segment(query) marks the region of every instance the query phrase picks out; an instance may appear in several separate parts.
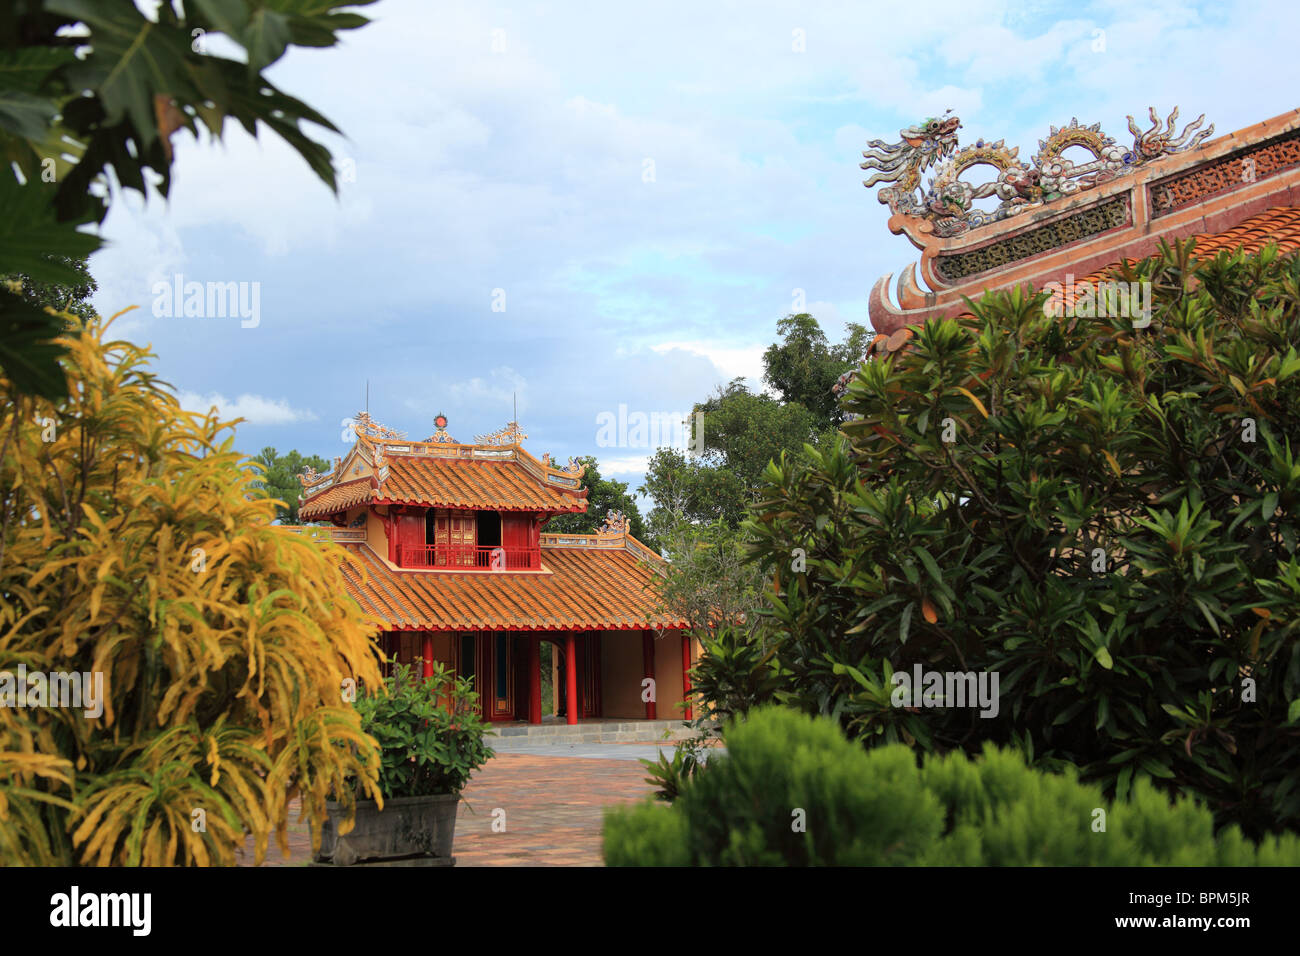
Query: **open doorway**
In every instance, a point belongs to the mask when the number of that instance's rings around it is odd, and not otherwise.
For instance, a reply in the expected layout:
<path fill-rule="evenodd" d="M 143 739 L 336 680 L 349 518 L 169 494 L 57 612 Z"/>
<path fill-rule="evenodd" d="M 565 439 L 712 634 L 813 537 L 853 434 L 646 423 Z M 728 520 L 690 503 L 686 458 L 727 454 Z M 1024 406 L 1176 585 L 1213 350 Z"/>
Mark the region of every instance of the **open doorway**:
<path fill-rule="evenodd" d="M 477 544 L 480 549 L 498 547 L 502 544 L 501 530 L 502 526 L 501 517 L 499 513 L 491 511 L 478 511 L 476 515 Z"/>

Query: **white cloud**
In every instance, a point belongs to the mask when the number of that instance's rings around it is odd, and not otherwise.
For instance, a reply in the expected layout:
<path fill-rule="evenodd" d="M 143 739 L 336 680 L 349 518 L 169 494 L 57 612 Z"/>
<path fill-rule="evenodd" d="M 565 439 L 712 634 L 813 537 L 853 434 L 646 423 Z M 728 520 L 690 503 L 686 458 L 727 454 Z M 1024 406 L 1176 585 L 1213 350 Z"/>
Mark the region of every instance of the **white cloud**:
<path fill-rule="evenodd" d="M 252 425 L 289 425 L 318 420 L 318 416 L 311 412 L 293 409 L 285 399 L 275 400 L 252 394 L 241 394 L 233 401 L 216 392 L 204 396 L 190 391 L 183 391 L 176 395 L 182 407 L 188 411 L 207 413 L 211 407 L 216 406 L 222 421 L 241 417 Z"/>
<path fill-rule="evenodd" d="M 602 475 L 628 475 L 643 476 L 648 468 L 650 455 L 638 456 L 610 457 L 598 456 L 598 464 Z"/>
<path fill-rule="evenodd" d="M 708 359 L 729 381 L 736 377 L 745 377 L 757 381 L 761 380 L 763 373 L 762 355 L 768 346 L 758 345 L 738 347 L 707 341 L 671 341 L 650 346 L 658 354 L 682 351 Z"/>
<path fill-rule="evenodd" d="M 492 369 L 487 379 L 475 377 L 445 386 L 444 391 L 454 404 L 462 408 L 496 405 L 503 409 L 512 409 L 517 395 L 522 411 L 527 411 L 527 380 L 509 366 L 500 366 Z"/>

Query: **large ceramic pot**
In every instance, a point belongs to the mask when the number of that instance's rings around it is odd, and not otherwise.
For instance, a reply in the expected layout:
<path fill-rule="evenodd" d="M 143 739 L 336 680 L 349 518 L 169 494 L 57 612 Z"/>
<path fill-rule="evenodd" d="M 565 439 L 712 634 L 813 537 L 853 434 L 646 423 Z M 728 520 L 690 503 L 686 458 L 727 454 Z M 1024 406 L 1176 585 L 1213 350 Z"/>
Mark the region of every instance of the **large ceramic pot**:
<path fill-rule="evenodd" d="M 339 804 L 330 801 L 317 862 L 344 866 L 402 860 L 421 861 L 427 865 L 454 865 L 452 850 L 459 794 L 387 798 L 381 812 L 374 801 L 360 800 L 356 803 L 355 827 L 345 835 L 339 836 L 338 826 L 346 816 Z"/>

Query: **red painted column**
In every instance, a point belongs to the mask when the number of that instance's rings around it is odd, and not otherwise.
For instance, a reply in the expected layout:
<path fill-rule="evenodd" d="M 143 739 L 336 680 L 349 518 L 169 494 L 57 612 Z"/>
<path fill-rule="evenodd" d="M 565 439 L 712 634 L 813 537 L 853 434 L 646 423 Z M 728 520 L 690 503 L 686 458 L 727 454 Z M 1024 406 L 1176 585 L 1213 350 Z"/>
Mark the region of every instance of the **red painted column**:
<path fill-rule="evenodd" d="M 433 654 L 432 633 L 426 631 L 423 636 L 422 649 L 423 664 L 422 669 L 423 676 L 427 678 L 433 676 Z"/>
<path fill-rule="evenodd" d="M 570 630 L 566 635 L 565 651 L 566 679 L 566 723 L 572 725 L 578 723 L 578 698 L 575 635 Z"/>
<path fill-rule="evenodd" d="M 529 711 L 529 723 L 534 724 L 541 724 L 542 710 L 540 696 L 541 692 L 540 653 L 540 638 L 535 635 L 530 635 L 529 670 L 529 698 L 530 702 Z"/>
<path fill-rule="evenodd" d="M 643 634 L 643 663 L 644 677 L 655 680 L 655 656 L 654 637 L 652 631 L 646 630 Z M 657 718 L 656 700 L 652 699 L 645 703 L 645 717 L 652 720 Z M 657 697 L 657 685 L 651 684 L 655 688 L 655 694 Z"/>
<path fill-rule="evenodd" d="M 683 700 L 688 701 L 692 687 L 689 674 L 691 663 L 691 649 L 689 633 L 682 633 L 682 674 Z M 685 712 L 685 720 L 693 720 L 693 707 L 688 703 Z"/>

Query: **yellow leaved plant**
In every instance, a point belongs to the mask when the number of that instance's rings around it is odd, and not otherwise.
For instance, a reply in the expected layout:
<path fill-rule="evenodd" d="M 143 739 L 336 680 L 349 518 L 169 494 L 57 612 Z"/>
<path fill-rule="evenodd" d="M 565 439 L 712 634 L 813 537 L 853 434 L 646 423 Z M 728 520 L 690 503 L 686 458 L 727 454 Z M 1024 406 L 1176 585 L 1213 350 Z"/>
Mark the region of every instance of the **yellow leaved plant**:
<path fill-rule="evenodd" d="M 317 845 L 329 798 L 353 803 L 352 781 L 377 800 L 378 748 L 344 694 L 349 681 L 380 685 L 375 625 L 343 591 L 343 549 L 274 526 L 275 504 L 257 491 L 258 472 L 233 447 L 233 424 L 187 411 L 148 369 L 150 350 L 107 338 L 108 322 L 65 316 L 71 331 L 59 340 L 70 396 L 57 403 L 19 394 L 0 376 L 0 746 L 0 863 L 11 865 L 231 865 L 250 834 L 260 863 L 273 833 L 286 853 L 290 801 L 298 796 Z M 70 674 L 86 674 L 85 692 L 102 680 L 102 702 L 69 697 Z"/>

